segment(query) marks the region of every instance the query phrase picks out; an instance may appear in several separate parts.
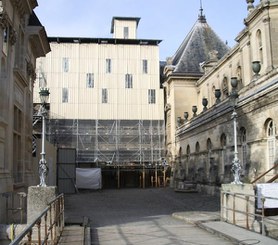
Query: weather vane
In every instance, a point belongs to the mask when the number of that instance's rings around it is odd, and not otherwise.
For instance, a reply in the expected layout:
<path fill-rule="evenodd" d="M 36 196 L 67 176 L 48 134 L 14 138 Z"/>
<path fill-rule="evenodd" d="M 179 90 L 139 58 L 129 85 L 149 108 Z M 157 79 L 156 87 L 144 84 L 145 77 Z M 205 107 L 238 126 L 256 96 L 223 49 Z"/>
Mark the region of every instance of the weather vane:
<path fill-rule="evenodd" d="M 202 0 L 200 0 L 200 11 L 202 17 L 203 15 L 203 11 L 202 4 Z"/>

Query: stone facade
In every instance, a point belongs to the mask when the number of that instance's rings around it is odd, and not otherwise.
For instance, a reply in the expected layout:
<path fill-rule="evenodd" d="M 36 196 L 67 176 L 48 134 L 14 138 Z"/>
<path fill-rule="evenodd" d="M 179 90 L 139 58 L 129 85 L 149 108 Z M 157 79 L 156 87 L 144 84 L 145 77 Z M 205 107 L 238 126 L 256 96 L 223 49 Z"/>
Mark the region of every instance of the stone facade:
<path fill-rule="evenodd" d="M 36 58 L 44 55 L 51 50 L 46 36 L 46 32 L 33 11 L 37 4 L 37 0 L 2 0 L 0 3 L 0 43 L 1 51 L 0 64 L 1 68 L 0 73 L 1 80 L 0 87 L 0 223 L 9 222 L 5 219 L 10 211 L 6 210 L 6 200 L 11 198 L 12 193 L 27 192 L 27 187 L 36 183 L 36 177 L 37 166 L 33 166 L 32 155 L 32 144 L 33 96 L 33 84 L 36 77 L 35 71 L 36 65 Z M 17 198 L 15 198 L 14 207 L 18 207 Z"/>
<path fill-rule="evenodd" d="M 276 164 L 278 155 L 276 126 L 278 122 L 278 102 L 277 98 L 278 78 L 277 42 L 278 36 L 277 28 L 278 24 L 278 0 L 271 1 L 260 1 L 257 6 L 248 6 L 249 11 L 244 21 L 245 27 L 236 38 L 237 44 L 224 55 L 220 60 L 211 62 L 211 56 L 201 64 L 200 74 L 194 76 L 187 71 L 175 75 L 175 65 L 168 63 L 165 69 L 166 80 L 164 84 L 167 97 L 166 106 L 166 137 L 167 157 L 173 168 L 173 177 L 177 180 L 193 180 L 206 185 L 218 185 L 231 182 L 234 178 L 231 169 L 234 156 L 234 135 L 232 115 L 234 105 L 231 96 L 232 88 L 229 80 L 235 76 L 238 82 L 237 91 L 239 95 L 235 108 L 237 115 L 237 138 L 238 154 L 242 167 L 241 180 L 247 183 Z M 278 173 L 274 169 L 260 181 L 266 181 Z M 260 70 L 256 74 L 253 63 L 255 61 L 259 61 Z M 193 106 L 197 106 L 197 116 L 190 111 Z M 215 96 L 216 91 L 221 92 L 221 97 L 217 100 Z M 189 117 L 184 118 L 183 112 L 187 112 Z"/>

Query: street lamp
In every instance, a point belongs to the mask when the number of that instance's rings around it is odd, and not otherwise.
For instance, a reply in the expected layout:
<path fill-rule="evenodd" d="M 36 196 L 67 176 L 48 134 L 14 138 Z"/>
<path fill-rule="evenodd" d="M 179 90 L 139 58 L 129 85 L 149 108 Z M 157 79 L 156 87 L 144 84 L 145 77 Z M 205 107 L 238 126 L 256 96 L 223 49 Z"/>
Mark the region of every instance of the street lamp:
<path fill-rule="evenodd" d="M 230 95 L 233 103 L 233 110 L 232 117 L 233 121 L 234 139 L 234 157 L 233 161 L 232 170 L 234 177 L 234 181 L 230 184 L 242 184 L 242 182 L 240 180 L 240 175 L 241 169 L 240 160 L 238 159 L 237 142 L 237 117 L 236 108 L 238 95 L 237 90 L 238 81 L 236 77 L 232 77 L 231 80 L 232 91 Z"/>
<path fill-rule="evenodd" d="M 40 95 L 41 105 L 39 113 L 42 118 L 42 147 L 41 158 L 39 162 L 39 174 L 40 182 L 39 186 L 44 187 L 46 187 L 46 179 L 48 172 L 47 162 L 45 158 L 45 115 L 47 111 L 46 110 L 46 104 L 48 100 L 49 96 L 49 89 L 45 88 L 40 88 L 40 92 L 39 93 Z"/>

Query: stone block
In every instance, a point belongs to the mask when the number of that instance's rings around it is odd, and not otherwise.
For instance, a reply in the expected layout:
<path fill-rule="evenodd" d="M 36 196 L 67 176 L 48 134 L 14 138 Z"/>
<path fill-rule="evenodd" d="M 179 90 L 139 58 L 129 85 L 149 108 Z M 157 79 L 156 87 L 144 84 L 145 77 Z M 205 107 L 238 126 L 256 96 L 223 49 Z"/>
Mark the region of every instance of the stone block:
<path fill-rule="evenodd" d="M 57 195 L 57 187 L 55 186 L 39 187 L 41 186 L 31 186 L 28 188 L 27 205 L 27 222 L 28 224 L 32 222 L 48 205 L 52 200 L 54 200 Z"/>
<path fill-rule="evenodd" d="M 254 221 L 255 207 L 255 201 L 253 185 L 251 184 L 222 184 L 221 189 L 221 219 L 228 222 L 245 227 L 249 226 L 250 227 Z"/>

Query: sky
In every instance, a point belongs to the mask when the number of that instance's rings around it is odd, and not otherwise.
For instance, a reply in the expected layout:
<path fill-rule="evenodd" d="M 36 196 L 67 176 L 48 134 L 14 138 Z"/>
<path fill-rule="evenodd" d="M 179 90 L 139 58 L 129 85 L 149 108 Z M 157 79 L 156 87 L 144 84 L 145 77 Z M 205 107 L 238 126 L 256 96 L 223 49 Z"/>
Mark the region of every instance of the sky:
<path fill-rule="evenodd" d="M 114 16 L 129 17 L 140 17 L 137 33 L 137 38 L 142 39 L 148 39 L 163 40 L 160 44 L 160 60 L 166 60 L 167 57 L 173 56 L 178 48 L 197 20 L 200 13 L 200 0 L 37 0 L 39 6 L 34 9 L 40 21 L 45 28 L 49 37 L 79 37 L 102 38 L 112 38 L 111 29 L 111 21 Z M 244 27 L 244 19 L 248 14 L 246 0 L 202 0 L 203 13 L 205 16 L 209 25 L 224 42 L 228 41 L 228 46 L 233 47 L 236 43 L 234 40 L 239 33 Z M 255 0 L 255 5 L 258 4 L 259 0 Z"/>

